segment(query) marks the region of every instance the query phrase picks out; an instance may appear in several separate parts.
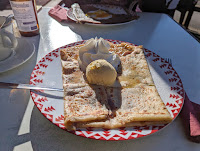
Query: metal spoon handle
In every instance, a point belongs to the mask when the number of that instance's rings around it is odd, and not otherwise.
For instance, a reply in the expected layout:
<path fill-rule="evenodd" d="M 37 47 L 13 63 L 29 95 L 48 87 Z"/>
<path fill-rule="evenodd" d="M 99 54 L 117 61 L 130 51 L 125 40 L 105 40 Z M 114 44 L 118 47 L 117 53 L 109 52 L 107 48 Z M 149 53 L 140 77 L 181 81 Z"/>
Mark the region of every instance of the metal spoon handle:
<path fill-rule="evenodd" d="M 11 22 L 14 17 L 14 16 L 15 15 L 11 14 L 6 17 L 4 22 L 0 25 L 0 29 L 5 27 L 6 26 L 11 23 Z"/>

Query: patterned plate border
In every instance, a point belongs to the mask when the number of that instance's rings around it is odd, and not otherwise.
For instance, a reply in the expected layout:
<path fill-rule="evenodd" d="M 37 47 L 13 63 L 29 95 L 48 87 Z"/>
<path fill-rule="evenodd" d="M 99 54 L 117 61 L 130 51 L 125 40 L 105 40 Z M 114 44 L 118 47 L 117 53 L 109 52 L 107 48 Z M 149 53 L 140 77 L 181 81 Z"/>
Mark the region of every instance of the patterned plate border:
<path fill-rule="evenodd" d="M 98 129 L 88 128 L 78 129 L 75 131 L 69 131 L 65 129 L 64 124 L 64 114 L 57 115 L 55 114 L 56 110 L 53 105 L 49 106 L 45 106 L 45 102 L 49 101 L 48 97 L 42 96 L 35 92 L 30 91 L 32 99 L 36 106 L 43 115 L 50 121 L 62 129 L 79 136 L 82 136 L 88 138 L 100 140 L 125 140 L 134 139 L 152 134 L 160 130 L 169 124 L 163 125 L 156 125 L 139 127 L 133 126 L 135 127 L 125 127 L 117 129 Z M 145 57 L 146 55 L 147 60 L 150 59 L 154 62 L 158 64 L 163 71 L 163 73 L 167 76 L 169 81 L 173 86 L 170 87 L 171 91 L 169 96 L 169 101 L 165 102 L 167 108 L 174 120 L 178 115 L 183 105 L 185 92 L 183 88 L 183 85 L 181 80 L 174 68 L 164 59 L 150 50 L 144 49 Z M 62 49 L 78 45 L 83 43 L 86 41 L 80 41 L 78 42 L 72 43 L 54 50 L 49 53 L 38 62 L 33 71 L 30 78 L 30 84 L 33 85 L 42 84 L 45 77 L 45 69 L 49 67 L 49 63 L 53 62 L 60 57 L 59 50 Z M 124 41 L 105 39 L 115 44 L 119 44 Z M 135 45 L 130 43 L 128 44 Z M 62 104 L 60 107 L 62 108 Z"/>

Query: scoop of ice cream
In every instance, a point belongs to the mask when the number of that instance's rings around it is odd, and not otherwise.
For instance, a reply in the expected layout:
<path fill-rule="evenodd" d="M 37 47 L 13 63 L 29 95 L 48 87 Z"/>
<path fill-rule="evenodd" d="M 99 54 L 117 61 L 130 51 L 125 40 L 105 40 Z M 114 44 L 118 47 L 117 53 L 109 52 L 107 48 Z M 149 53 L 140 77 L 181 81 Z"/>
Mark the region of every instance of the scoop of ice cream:
<path fill-rule="evenodd" d="M 100 60 L 96 60 L 92 62 L 87 66 L 86 71 L 86 75 L 87 79 L 90 84 L 95 84 L 99 85 L 110 86 L 115 82 L 117 75 L 117 73 L 115 69 L 110 63 L 103 59 L 98 59 Z"/>
<path fill-rule="evenodd" d="M 82 70 L 85 71 L 87 66 L 94 60 L 103 59 L 107 61 L 117 70 L 118 66 L 120 63 L 120 59 L 118 55 L 113 52 L 109 52 L 109 50 L 110 46 L 108 42 L 102 38 L 93 38 L 86 41 L 86 42 L 84 46 L 80 48 L 79 53 L 79 64 Z"/>

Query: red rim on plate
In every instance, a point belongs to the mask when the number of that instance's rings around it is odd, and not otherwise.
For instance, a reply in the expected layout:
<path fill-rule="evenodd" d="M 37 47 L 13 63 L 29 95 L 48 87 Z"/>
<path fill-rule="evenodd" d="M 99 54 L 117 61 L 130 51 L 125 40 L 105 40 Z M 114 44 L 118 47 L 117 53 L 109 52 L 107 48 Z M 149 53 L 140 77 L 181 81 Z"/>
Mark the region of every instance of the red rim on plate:
<path fill-rule="evenodd" d="M 176 71 L 174 69 L 167 61 L 156 54 L 150 50 L 144 49 L 144 52 L 147 60 L 151 67 L 150 68 L 151 74 L 155 68 L 159 75 L 164 79 L 163 85 L 161 81 L 154 78 L 154 74 L 152 74 L 154 81 L 159 93 L 167 108 L 174 120 L 180 112 L 183 105 L 185 92 L 184 91 L 182 82 Z M 100 140 L 125 140 L 134 139 L 152 134 L 160 130 L 171 123 L 163 125 L 155 125 L 139 127 L 125 127 L 117 129 L 106 129 L 86 128 L 78 129 L 75 131 L 69 131 L 78 136 L 82 136 L 88 138 Z M 48 85 L 49 81 L 50 81 L 56 84 L 60 82 L 57 82 L 58 77 L 61 77 L 61 67 L 58 72 L 56 71 L 59 66 L 61 66 L 60 62 L 60 49 L 62 49 L 78 45 L 83 43 L 86 41 L 81 41 L 72 43 L 54 50 L 49 53 L 38 62 L 33 71 L 31 75 L 30 82 L 31 85 Z M 63 99 L 59 99 L 55 101 L 54 98 L 50 98 L 33 91 L 30 91 L 32 99 L 36 106 L 43 115 L 50 121 L 54 124 L 63 129 L 67 131 L 64 126 L 64 114 Z M 124 41 L 113 40 L 107 39 L 109 41 L 115 44 L 119 44 Z M 50 71 L 54 73 L 53 76 L 49 76 Z"/>

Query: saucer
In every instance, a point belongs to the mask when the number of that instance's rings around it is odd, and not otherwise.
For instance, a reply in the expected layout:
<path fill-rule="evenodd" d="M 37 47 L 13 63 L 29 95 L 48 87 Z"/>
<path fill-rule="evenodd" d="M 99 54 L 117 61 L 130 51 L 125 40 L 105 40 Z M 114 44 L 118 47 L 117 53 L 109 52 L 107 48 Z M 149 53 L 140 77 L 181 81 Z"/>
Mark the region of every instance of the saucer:
<path fill-rule="evenodd" d="M 16 48 L 12 54 L 11 56 L 6 59 L 2 61 L 0 61 L 0 73 L 10 70 L 19 66 L 24 63 L 31 58 L 35 51 L 35 46 L 31 43 L 26 40 L 27 39 L 17 38 L 18 42 L 18 44 Z"/>

